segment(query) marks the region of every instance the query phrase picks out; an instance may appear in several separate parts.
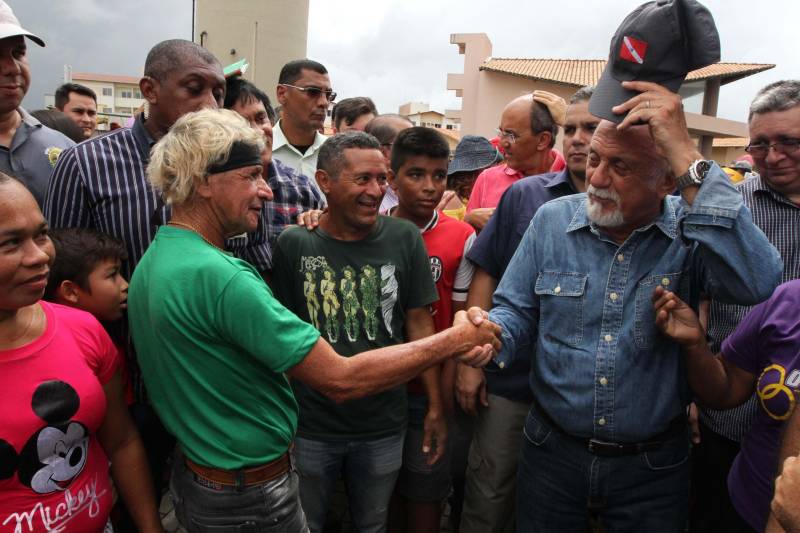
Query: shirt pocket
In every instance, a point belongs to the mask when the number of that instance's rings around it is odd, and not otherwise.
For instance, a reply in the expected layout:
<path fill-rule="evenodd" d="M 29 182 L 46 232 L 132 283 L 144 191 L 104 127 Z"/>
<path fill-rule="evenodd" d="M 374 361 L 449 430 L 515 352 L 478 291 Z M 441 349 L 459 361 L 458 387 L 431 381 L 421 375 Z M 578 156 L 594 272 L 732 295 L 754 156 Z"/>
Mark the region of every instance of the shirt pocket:
<path fill-rule="evenodd" d="M 583 341 L 583 313 L 585 288 L 588 275 L 574 272 L 559 272 L 545 271 L 539 273 L 535 286 L 535 292 L 540 301 L 540 327 L 545 336 L 552 341 L 576 347 Z"/>
<path fill-rule="evenodd" d="M 638 283 L 636 290 L 635 305 L 635 322 L 634 327 L 635 345 L 640 349 L 652 349 L 657 339 L 661 338 L 661 334 L 655 324 L 655 311 L 652 300 L 653 294 L 657 286 L 662 286 L 667 290 L 672 291 L 681 296 L 679 285 L 681 278 L 681 272 L 651 275 Z"/>

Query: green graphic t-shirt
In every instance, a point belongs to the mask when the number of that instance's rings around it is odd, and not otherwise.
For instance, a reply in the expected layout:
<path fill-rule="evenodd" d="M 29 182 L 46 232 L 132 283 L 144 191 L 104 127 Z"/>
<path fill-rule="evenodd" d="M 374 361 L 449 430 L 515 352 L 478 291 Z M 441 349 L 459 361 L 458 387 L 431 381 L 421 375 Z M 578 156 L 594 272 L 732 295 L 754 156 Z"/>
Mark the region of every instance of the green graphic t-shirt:
<path fill-rule="evenodd" d="M 349 356 L 368 350 L 405 342 L 406 310 L 427 306 L 437 300 L 437 294 L 430 272 L 429 260 L 418 228 L 408 221 L 380 216 L 371 235 L 360 241 L 339 241 L 319 228 L 312 233 L 301 227 L 291 227 L 280 235 L 273 259 L 273 287 L 276 297 L 288 308 L 315 327 L 340 355 Z M 298 432 L 300 437 L 318 440 L 364 440 L 381 438 L 400 431 L 405 425 L 407 408 L 404 385 L 382 393 L 338 405 L 304 384 L 291 380 L 300 409 Z"/>

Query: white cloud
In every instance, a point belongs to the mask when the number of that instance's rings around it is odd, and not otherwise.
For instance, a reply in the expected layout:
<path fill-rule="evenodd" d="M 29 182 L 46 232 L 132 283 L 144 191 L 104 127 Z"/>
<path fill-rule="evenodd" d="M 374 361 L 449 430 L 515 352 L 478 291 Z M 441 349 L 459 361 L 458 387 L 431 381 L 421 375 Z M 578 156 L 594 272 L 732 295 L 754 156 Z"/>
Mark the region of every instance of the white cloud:
<path fill-rule="evenodd" d="M 309 56 L 318 59 L 329 68 L 334 85 L 342 97 L 365 95 L 373 97 L 382 112 L 393 112 L 405 101 L 427 101 L 436 109 L 460 107 L 460 99 L 446 89 L 446 74 L 463 72 L 463 58 L 449 42 L 450 33 L 484 32 L 492 40 L 494 57 L 605 58 L 612 35 L 623 18 L 641 2 L 637 0 L 602 1 L 578 0 L 558 5 L 541 2 L 514 2 L 494 3 L 483 0 L 409 0 L 404 2 L 311 0 L 309 27 Z M 793 54 L 796 33 L 794 21 L 800 20 L 800 3 L 793 0 L 772 0 L 755 12 L 751 0 L 710 0 L 705 3 L 715 17 L 722 42 L 722 61 L 776 63 L 778 68 L 723 86 L 718 115 L 744 121 L 748 103 L 759 88 L 776 79 L 800 77 Z"/>
<path fill-rule="evenodd" d="M 428 101 L 434 109 L 460 107 L 460 99 L 446 89 L 446 75 L 463 71 L 463 58 L 449 41 L 450 33 L 485 32 L 493 42 L 493 56 L 568 58 L 606 58 L 611 36 L 625 15 L 638 5 L 641 0 L 574 0 L 570 2 L 462 0 L 310 0 L 308 54 L 328 66 L 335 89 L 344 97 L 362 95 L 372 96 L 382 112 L 395 112 L 400 104 L 410 101 Z M 24 104 L 32 109 L 41 107 L 44 92 L 52 92 L 61 80 L 64 63 L 72 64 L 75 70 L 137 75 L 141 72 L 146 53 L 153 44 L 166 38 L 191 37 L 191 0 L 140 0 L 133 2 L 102 0 L 9 0 L 24 26 L 46 39 L 48 48 L 29 47 L 34 82 Z M 779 78 L 799 78 L 796 57 L 796 21 L 800 19 L 800 3 L 796 0 L 771 0 L 756 5 L 750 0 L 706 0 L 720 30 L 723 61 L 777 63 L 777 68 L 722 87 L 719 116 L 744 121 L 748 103 L 760 87 Z"/>

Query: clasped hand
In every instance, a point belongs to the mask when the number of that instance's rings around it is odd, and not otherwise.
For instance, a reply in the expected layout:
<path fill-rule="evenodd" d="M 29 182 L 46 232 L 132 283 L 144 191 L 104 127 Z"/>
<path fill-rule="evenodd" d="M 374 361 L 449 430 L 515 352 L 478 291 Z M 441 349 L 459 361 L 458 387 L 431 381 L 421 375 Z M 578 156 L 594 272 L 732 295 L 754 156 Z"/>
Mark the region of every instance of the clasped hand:
<path fill-rule="evenodd" d="M 472 307 L 466 311 L 460 311 L 455 315 L 453 327 L 469 325 L 473 327 L 469 332 L 469 341 L 474 347 L 458 355 L 458 361 L 473 367 L 482 367 L 489 363 L 502 346 L 501 339 L 501 328 L 496 324 L 488 320 L 488 313 L 478 307 Z"/>

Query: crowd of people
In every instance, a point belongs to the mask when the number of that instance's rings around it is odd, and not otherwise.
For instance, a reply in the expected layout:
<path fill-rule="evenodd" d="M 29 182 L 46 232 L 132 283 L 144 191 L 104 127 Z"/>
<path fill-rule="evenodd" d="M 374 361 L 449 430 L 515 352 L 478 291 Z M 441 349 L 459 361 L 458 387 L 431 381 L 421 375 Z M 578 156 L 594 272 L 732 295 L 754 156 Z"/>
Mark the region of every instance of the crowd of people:
<path fill-rule="evenodd" d="M 609 66 L 596 86 L 579 88 L 568 100 L 542 90 L 514 98 L 502 109 L 496 138 L 464 135 L 453 153 L 441 132 L 379 111 L 369 96 L 338 99 L 325 65 L 308 59 L 291 60 L 281 69 L 274 97 L 239 75 L 226 78 L 219 60 L 194 42 L 176 39 L 159 42 L 148 52 L 139 86 L 146 104 L 129 125 L 98 133 L 96 94 L 74 82 L 57 88 L 54 109 L 29 113 L 20 106 L 30 84 L 27 44 L 45 42 L 22 27 L 9 6 L 0 0 L 0 385 L 0 531 L 163 532 L 158 503 L 167 493 L 185 531 L 338 531 L 346 521 L 357 532 L 439 532 L 443 522 L 463 533 L 627 531 L 712 533 L 800 531 L 800 415 L 794 413 L 800 386 L 800 80 L 777 81 L 761 89 L 749 105 L 749 163 L 726 168 L 704 157 L 690 136 L 674 77 L 718 60 L 719 44 L 708 10 L 693 0 L 649 2 L 626 19 L 612 42 Z M 652 65 L 628 38 L 632 25 L 650 30 Z M 627 61 L 647 66 L 632 79 L 616 70 Z M 684 15 L 670 39 L 661 30 L 680 10 Z M 331 106 L 333 135 L 323 134 Z"/>

